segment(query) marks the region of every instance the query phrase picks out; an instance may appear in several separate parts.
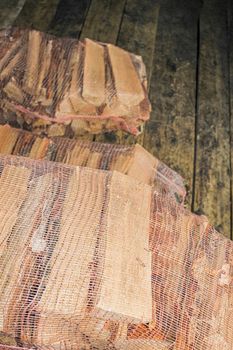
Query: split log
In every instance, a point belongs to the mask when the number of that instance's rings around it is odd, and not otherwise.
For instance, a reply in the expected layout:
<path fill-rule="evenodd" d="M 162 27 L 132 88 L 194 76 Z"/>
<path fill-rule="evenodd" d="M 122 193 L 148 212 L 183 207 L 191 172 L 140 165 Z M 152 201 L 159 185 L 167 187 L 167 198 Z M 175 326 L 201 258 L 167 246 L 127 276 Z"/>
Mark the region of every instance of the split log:
<path fill-rule="evenodd" d="M 104 202 L 104 174 L 97 176 L 97 174 L 86 171 L 83 173 L 82 169 L 78 169 L 74 173 L 69 182 L 61 220 L 61 225 L 59 237 L 50 260 L 51 267 L 50 277 L 44 291 L 38 306 L 40 312 L 68 315 L 76 314 L 79 319 L 84 314 L 88 304 L 89 287 L 91 276 L 91 272 L 90 267 L 92 263 L 98 234 L 98 230 L 94 229 L 100 224 L 102 203 Z M 95 186 L 99 182 L 100 189 L 98 193 L 94 190 Z M 80 235 L 74 234 L 79 226 Z M 69 260 L 64 258 L 69 255 Z M 77 259 L 81 262 L 77 264 Z M 74 212 L 76 213 L 73 219 Z M 76 252 L 79 252 L 78 257 Z"/>
<path fill-rule="evenodd" d="M 40 50 L 42 38 L 41 35 L 42 35 L 39 31 L 31 30 L 33 31 L 29 31 L 28 36 L 27 57 L 26 66 L 25 68 L 24 87 L 27 92 L 33 95 L 36 91 L 39 75 L 39 70 L 40 60 L 39 62 L 40 54 Z"/>
<path fill-rule="evenodd" d="M 85 100 L 90 103 L 98 107 L 105 102 L 105 73 L 104 52 L 104 48 L 102 45 L 98 44 L 91 40 L 85 38 L 85 49 L 83 78 L 83 82 L 82 95 Z"/>
<path fill-rule="evenodd" d="M 50 39 L 51 40 L 43 40 L 41 44 L 42 44 L 42 46 L 43 54 L 41 58 L 42 62 L 40 65 L 40 71 L 39 69 L 37 88 L 36 95 L 39 96 L 38 102 L 39 101 L 41 100 L 44 104 L 45 103 L 44 99 L 46 100 L 47 93 L 44 84 L 45 79 L 48 78 L 50 64 L 51 62 L 53 43 L 54 42 Z"/>
<path fill-rule="evenodd" d="M 21 47 L 18 52 L 15 53 L 15 54 L 5 67 L 4 67 L 0 73 L 0 79 L 3 80 L 8 77 L 10 76 L 14 76 L 14 70 L 17 66 L 21 64 L 21 59 L 23 54 L 23 50 Z"/>
<path fill-rule="evenodd" d="M 20 38 L 18 39 L 16 39 L 2 58 L 1 57 L 0 64 L 0 72 L 2 73 L 6 67 L 7 65 L 8 67 L 9 63 L 15 55 L 19 52 L 22 45 L 22 39 Z"/>
<path fill-rule="evenodd" d="M 107 46 L 115 83 L 116 92 L 119 100 L 123 105 L 136 105 L 140 103 L 145 97 L 144 90 L 143 92 L 142 86 L 137 73 L 130 57 L 127 52 L 113 45 L 109 44 Z"/>
<path fill-rule="evenodd" d="M 23 92 L 21 88 L 17 85 L 17 83 L 14 78 L 11 78 L 9 82 L 7 83 L 3 89 L 3 90 L 7 95 L 10 99 L 12 99 L 18 103 L 21 104 L 23 103 L 25 97 Z"/>
<path fill-rule="evenodd" d="M 108 170 L 114 171 L 115 170 L 134 178 L 141 182 L 154 186 L 159 192 L 168 194 L 172 198 L 179 202 L 183 202 L 186 194 L 185 187 L 182 179 L 179 175 L 157 159 L 149 154 L 144 148 L 139 145 L 132 146 L 112 145 L 80 141 L 54 137 L 51 139 L 38 137 L 27 132 L 17 130 L 6 126 L 0 126 L 0 151 L 10 154 L 22 155 L 37 159 L 49 159 L 72 165 L 87 166 L 92 168 Z M 21 137 L 18 141 L 16 147 L 12 144 L 16 142 L 17 133 Z M 27 142 L 28 137 L 34 141 Z M 54 124 L 56 128 L 59 126 Z M 12 150 L 14 146 L 14 153 Z M 25 135 L 31 135 L 31 137 Z"/>
<path fill-rule="evenodd" d="M 111 183 L 110 196 L 108 206 L 108 219 L 106 231 L 106 247 L 103 271 L 103 278 L 98 297 L 96 306 L 99 314 L 109 319 L 125 320 L 129 322 L 133 320 L 146 322 L 152 319 L 152 301 L 151 278 L 151 253 L 149 250 L 149 240 L 148 231 L 150 215 L 150 188 L 144 185 L 137 184 L 137 191 L 135 192 L 133 188 L 137 183 L 128 178 L 118 173 L 113 173 Z M 136 281 L 140 280 L 140 284 Z M 137 207 L 134 206 L 137 202 Z"/>
<path fill-rule="evenodd" d="M 17 129 L 12 128 L 7 125 L 5 126 L 0 126 L 0 154 L 4 155 L 11 154 L 12 154 L 13 150 L 19 134 L 19 130 Z"/>

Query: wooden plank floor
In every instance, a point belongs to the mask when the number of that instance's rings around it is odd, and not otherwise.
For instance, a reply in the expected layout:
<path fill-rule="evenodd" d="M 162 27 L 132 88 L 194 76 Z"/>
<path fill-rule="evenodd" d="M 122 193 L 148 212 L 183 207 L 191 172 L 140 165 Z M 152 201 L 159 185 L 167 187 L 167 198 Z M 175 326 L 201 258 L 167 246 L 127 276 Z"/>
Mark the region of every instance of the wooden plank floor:
<path fill-rule="evenodd" d="M 115 134 L 111 133 L 94 137 L 98 141 L 126 143 L 140 142 L 151 152 L 180 173 L 186 180 L 189 191 L 188 206 L 197 213 L 205 213 L 214 225 L 227 236 L 232 238 L 232 180 L 231 173 L 233 157 L 232 148 L 233 140 L 232 136 L 233 80 L 233 6 L 231 0 L 162 0 L 25 0 L 2 0 L 0 4 L 0 27 L 15 24 L 22 27 L 31 27 L 61 36 L 71 36 L 77 38 L 87 37 L 106 42 L 110 42 L 143 56 L 147 68 L 150 90 L 150 96 L 153 108 L 151 119 L 147 124 L 143 134 L 136 139 L 129 135 L 120 133 Z"/>

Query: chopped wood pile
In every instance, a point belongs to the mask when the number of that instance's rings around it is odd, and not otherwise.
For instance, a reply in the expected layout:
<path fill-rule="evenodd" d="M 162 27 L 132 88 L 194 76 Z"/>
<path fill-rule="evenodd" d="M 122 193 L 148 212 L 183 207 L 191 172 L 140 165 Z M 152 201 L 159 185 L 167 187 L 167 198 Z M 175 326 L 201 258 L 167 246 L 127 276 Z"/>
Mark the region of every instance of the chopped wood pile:
<path fill-rule="evenodd" d="M 116 171 L 95 169 L 7 155 L 0 157 L 0 194 L 1 198 L 0 219 L 0 331 L 17 339 L 26 347 L 35 345 L 43 349 L 104 349 L 123 350 L 188 349 L 203 350 L 232 349 L 233 339 L 233 312 L 233 243 L 215 231 L 204 217 L 193 214 L 165 194 L 154 190 L 152 186 Z"/>
<path fill-rule="evenodd" d="M 139 134 L 140 126 L 149 118 L 150 110 L 150 105 L 147 94 L 147 84 L 145 68 L 141 57 L 129 53 L 111 44 L 105 44 L 86 39 L 83 42 L 67 38 L 63 39 L 33 30 L 24 30 L 15 28 L 0 32 L 0 108 L 5 117 L 14 118 L 21 125 L 26 124 L 28 128 L 50 134 L 55 122 L 60 125 L 60 134 L 64 134 L 67 127 L 75 134 L 79 136 L 88 132 L 95 134 L 105 131 L 110 131 L 120 129 L 133 134 Z"/>
<path fill-rule="evenodd" d="M 6 126 L 0 126 L 0 154 L 22 156 L 34 159 L 40 159 L 56 161 L 72 165 L 85 166 L 92 168 L 105 170 L 118 171 L 134 178 L 142 182 L 155 187 L 158 192 L 169 195 L 179 202 L 183 203 L 186 195 L 186 191 L 182 177 L 163 163 L 154 157 L 141 146 L 137 144 L 134 146 L 128 146 L 84 141 L 80 141 L 73 139 L 54 137 L 50 138 L 38 136 L 26 131 Z"/>
<path fill-rule="evenodd" d="M 208 222 L 206 217 L 193 214 L 183 206 L 186 193 L 182 178 L 139 145 L 131 146 L 113 145 L 59 138 L 71 130 L 76 135 L 121 129 L 136 135 L 143 122 L 149 118 L 150 109 L 145 70 L 142 59 L 115 46 L 86 39 L 82 42 L 72 39 L 60 39 L 37 31 L 12 28 L 0 32 L 0 116 L 10 123 L 15 122 L 35 133 L 0 125 L 0 350 L 40 349 L 49 350 L 233 350 L 233 242 L 218 233 Z"/>

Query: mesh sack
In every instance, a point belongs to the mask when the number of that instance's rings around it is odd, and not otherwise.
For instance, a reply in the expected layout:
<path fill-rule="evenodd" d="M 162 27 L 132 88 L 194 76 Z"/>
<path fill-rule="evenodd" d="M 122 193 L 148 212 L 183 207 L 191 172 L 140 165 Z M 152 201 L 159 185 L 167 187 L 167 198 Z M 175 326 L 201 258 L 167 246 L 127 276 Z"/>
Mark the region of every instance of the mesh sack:
<path fill-rule="evenodd" d="M 35 126 L 42 125 L 47 126 L 55 122 L 70 125 L 75 132 L 81 134 L 86 132 L 97 133 L 121 129 L 136 135 L 139 131 L 139 126 L 149 118 L 150 106 L 147 94 L 147 87 L 145 67 L 140 57 L 129 53 L 111 44 L 105 44 L 85 39 L 83 42 L 67 38 L 59 38 L 33 30 L 25 30 L 13 28 L 0 32 L 0 86 L 1 98 L 0 107 L 6 116 L 15 114 L 17 118 Z"/>
<path fill-rule="evenodd" d="M 150 186 L 120 173 L 32 160 L 3 155 L 0 159 L 0 187 L 2 203 L 0 210 L 0 249 L 1 254 L 0 265 L 1 276 L 0 285 L 0 330 L 17 338 L 26 346 L 34 345 L 47 349 L 177 349 L 214 350 L 221 349 L 232 350 L 233 342 L 232 322 L 233 284 L 233 243 L 211 228 L 205 217 L 192 214 L 167 196 L 156 191 Z"/>
<path fill-rule="evenodd" d="M 56 137 L 52 138 L 40 137 L 26 131 L 5 126 L 0 126 L 0 153 L 5 155 L 10 154 L 20 156 L 29 157 L 33 159 L 43 159 L 61 162 L 66 164 L 84 166 L 105 170 L 115 170 L 133 177 L 140 181 L 156 187 L 157 191 L 169 195 L 178 202 L 183 203 L 186 195 L 186 191 L 182 177 L 160 161 L 154 157 L 138 144 L 134 146 L 128 146 L 79 141 L 73 139 L 69 139 Z"/>
<path fill-rule="evenodd" d="M 151 187 L 117 172 L 109 172 L 79 167 L 74 167 L 10 156 L 0 158 L 0 187 L 2 203 L 0 210 L 1 253 L 0 266 L 1 275 L 0 286 L 0 323 L 1 331 L 14 337 L 26 344 L 34 344 L 43 348 L 68 348 L 73 345 L 77 349 L 95 348 L 100 349 L 117 348 L 115 349 L 146 348 L 144 341 L 128 337 L 131 332 L 127 325 L 152 320 L 151 270 L 151 254 L 149 246 Z M 148 342 L 150 347 L 167 348 L 167 344 L 151 338 Z"/>

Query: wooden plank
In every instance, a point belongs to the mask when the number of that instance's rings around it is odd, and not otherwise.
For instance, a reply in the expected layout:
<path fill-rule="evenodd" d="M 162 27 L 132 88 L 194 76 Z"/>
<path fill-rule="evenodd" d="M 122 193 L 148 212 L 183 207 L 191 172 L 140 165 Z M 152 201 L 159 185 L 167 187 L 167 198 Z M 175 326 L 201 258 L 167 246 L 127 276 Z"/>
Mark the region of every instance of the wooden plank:
<path fill-rule="evenodd" d="M 49 27 L 49 33 L 59 36 L 68 36 L 78 38 L 80 35 L 86 15 L 90 4 L 90 0 L 79 0 L 81 1 L 73 0 L 60 0 L 54 17 Z"/>
<path fill-rule="evenodd" d="M 4 0 L 0 2 L 0 29 L 5 28 L 12 25 L 16 17 L 17 17 L 21 10 L 24 5 L 25 1 L 26 0 Z"/>
<path fill-rule="evenodd" d="M 120 0 L 116 1 L 112 0 L 92 0 L 89 10 L 82 29 L 81 35 L 81 39 L 88 38 L 98 41 L 109 43 L 116 43 L 117 38 L 120 26 L 126 0 Z"/>
<path fill-rule="evenodd" d="M 200 22 L 200 40 L 198 96 L 196 137 L 197 141 L 195 173 L 194 209 L 204 212 L 215 226 L 227 236 L 230 237 L 231 226 L 230 217 L 230 139 L 229 133 L 230 129 L 228 78 L 227 26 L 226 9 L 221 0 L 206 0 L 201 13 Z"/>
<path fill-rule="evenodd" d="M 230 137 L 231 165 L 231 170 L 230 172 L 231 176 L 230 181 L 231 179 L 231 238 L 233 241 L 233 183 L 232 179 L 233 159 L 233 4 L 231 0 L 228 0 L 228 58 L 229 80 L 229 98 L 230 120 Z"/>
<path fill-rule="evenodd" d="M 191 1 L 179 0 L 166 0 L 161 3 L 154 58 L 153 73 L 151 79 L 150 94 L 150 98 L 152 102 L 152 113 L 150 121 L 147 123 L 144 138 L 144 147 L 172 168 L 178 172 L 187 180 L 190 189 L 192 189 L 193 174 L 194 152 L 195 108 L 196 78 L 197 33 L 197 22 L 200 3 Z M 191 196 L 188 201 L 191 203 Z"/>
<path fill-rule="evenodd" d="M 159 10 L 159 1 L 149 0 L 142 1 L 138 0 L 127 0 L 122 18 L 120 30 L 117 39 L 116 44 L 121 47 L 129 51 L 142 56 L 146 66 L 148 81 L 150 80 L 151 70 L 153 62 L 153 58 Z M 137 142 L 141 144 L 143 143 L 143 134 L 139 135 L 137 138 L 121 131 L 118 131 L 114 133 L 106 133 L 102 135 L 97 135 L 95 138 L 96 141 L 117 143 L 124 144 L 134 144 Z"/>
<path fill-rule="evenodd" d="M 50 24 L 54 16 L 59 0 L 49 0 L 51 1 L 43 0 L 26 0 L 26 1 L 19 15 L 16 19 L 14 25 L 21 27 L 30 27 L 42 31 L 47 31 Z"/>
<path fill-rule="evenodd" d="M 96 306 L 102 317 L 128 321 L 134 320 L 144 322 L 152 321 L 152 292 L 151 277 L 152 269 L 151 265 L 152 261 L 151 253 L 149 249 L 149 236 L 148 232 L 150 217 L 151 187 L 139 183 L 119 173 L 114 172 L 111 181 L 110 194 L 108 206 L 108 219 L 106 223 L 107 227 L 104 233 L 106 242 L 106 247 L 103 268 L 101 287 Z M 134 190 L 137 185 L 137 191 Z"/>

